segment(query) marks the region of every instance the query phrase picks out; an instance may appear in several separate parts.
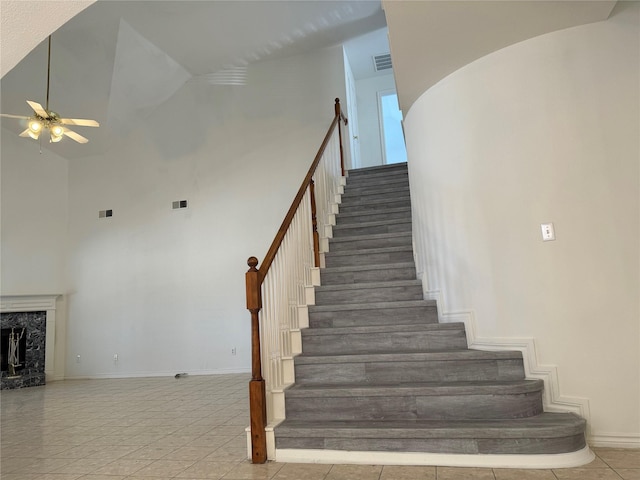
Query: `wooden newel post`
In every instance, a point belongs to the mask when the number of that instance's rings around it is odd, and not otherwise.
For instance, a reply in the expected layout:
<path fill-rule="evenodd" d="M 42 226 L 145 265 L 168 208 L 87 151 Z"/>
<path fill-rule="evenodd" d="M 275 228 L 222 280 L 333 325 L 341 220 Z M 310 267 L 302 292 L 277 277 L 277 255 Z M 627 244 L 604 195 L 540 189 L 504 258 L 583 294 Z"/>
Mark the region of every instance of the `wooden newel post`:
<path fill-rule="evenodd" d="M 344 157 L 342 135 L 342 130 L 341 126 L 342 116 L 340 102 L 339 98 L 335 98 L 335 114 L 338 118 L 338 126 L 337 124 L 339 136 L 340 156 L 341 174 L 344 178 L 345 174 L 345 170 Z"/>
<path fill-rule="evenodd" d="M 260 273 L 256 268 L 258 261 L 256 257 L 250 257 L 247 262 L 249 269 L 246 275 L 246 290 L 247 308 L 251 314 L 252 370 L 252 378 L 249 388 L 251 434 L 252 452 L 252 463 L 265 463 L 267 459 L 266 436 L 265 428 L 267 423 L 265 382 L 262 377 L 261 364 L 260 336 L 259 313 L 262 307 Z"/>
<path fill-rule="evenodd" d="M 312 226 L 313 243 L 314 255 L 314 267 L 320 267 L 320 259 L 319 240 L 319 236 L 317 226 L 317 214 L 315 194 L 315 184 L 312 178 L 309 185 L 310 191 L 311 214 Z"/>

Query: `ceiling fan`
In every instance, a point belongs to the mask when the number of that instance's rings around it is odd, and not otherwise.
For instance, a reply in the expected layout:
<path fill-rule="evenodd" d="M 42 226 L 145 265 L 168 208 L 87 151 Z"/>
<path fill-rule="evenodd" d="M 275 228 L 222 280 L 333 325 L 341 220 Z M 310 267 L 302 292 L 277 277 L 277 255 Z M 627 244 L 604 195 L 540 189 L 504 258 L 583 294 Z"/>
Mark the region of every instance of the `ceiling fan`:
<path fill-rule="evenodd" d="M 65 135 L 79 143 L 86 143 L 90 140 L 68 128 L 66 125 L 94 127 L 99 127 L 99 123 L 95 120 L 62 118 L 53 111 L 49 110 L 49 94 L 51 51 L 51 34 L 48 40 L 48 57 L 47 80 L 46 105 L 44 109 L 41 104 L 33 101 L 27 100 L 27 102 L 34 112 L 33 116 L 26 116 L 7 114 L 0 114 L 3 117 L 22 119 L 27 120 L 28 124 L 27 129 L 20 133 L 20 137 L 30 137 L 37 140 L 44 130 L 49 130 L 50 142 L 55 143 L 59 142 Z"/>

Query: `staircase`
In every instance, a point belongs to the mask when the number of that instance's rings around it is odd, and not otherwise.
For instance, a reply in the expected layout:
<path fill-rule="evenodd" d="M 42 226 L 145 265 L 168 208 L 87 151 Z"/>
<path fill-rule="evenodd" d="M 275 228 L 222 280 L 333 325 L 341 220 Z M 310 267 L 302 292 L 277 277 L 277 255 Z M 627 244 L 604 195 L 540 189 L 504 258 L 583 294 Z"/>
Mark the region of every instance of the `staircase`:
<path fill-rule="evenodd" d="M 285 391 L 286 420 L 275 429 L 276 449 L 298 449 L 466 454 L 553 454 L 579 451 L 585 447 L 585 420 L 571 413 L 544 413 L 542 405 L 543 381 L 525 379 L 522 352 L 488 352 L 468 349 L 463 323 L 439 324 L 435 301 L 424 301 L 421 282 L 417 280 L 412 250 L 411 213 L 407 164 L 351 170 L 321 277 L 322 286 L 316 287 L 316 305 L 309 307 L 310 327 L 302 332 L 302 354 L 295 358 L 295 384 Z"/>

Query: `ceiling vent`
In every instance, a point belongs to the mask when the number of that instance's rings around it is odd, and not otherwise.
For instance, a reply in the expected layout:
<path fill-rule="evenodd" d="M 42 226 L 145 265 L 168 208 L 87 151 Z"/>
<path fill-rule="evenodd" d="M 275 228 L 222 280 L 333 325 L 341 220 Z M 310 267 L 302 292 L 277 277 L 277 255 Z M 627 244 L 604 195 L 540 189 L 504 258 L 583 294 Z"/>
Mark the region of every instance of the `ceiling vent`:
<path fill-rule="evenodd" d="M 241 86 L 246 85 L 247 70 L 247 66 L 239 66 L 222 69 L 214 73 L 202 75 L 210 85 L 230 85 Z"/>
<path fill-rule="evenodd" d="M 391 57 L 390 53 L 384 53 L 386 54 L 381 54 L 373 56 L 374 63 L 374 67 L 376 72 L 387 70 L 392 68 L 392 64 Z"/>

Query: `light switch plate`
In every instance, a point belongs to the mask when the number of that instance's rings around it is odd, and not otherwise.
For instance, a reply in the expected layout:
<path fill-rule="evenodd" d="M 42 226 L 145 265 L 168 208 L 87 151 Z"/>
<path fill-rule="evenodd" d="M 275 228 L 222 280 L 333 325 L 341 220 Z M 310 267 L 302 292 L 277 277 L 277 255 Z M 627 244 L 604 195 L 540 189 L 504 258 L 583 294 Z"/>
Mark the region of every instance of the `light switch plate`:
<path fill-rule="evenodd" d="M 541 224 L 542 237 L 543 241 L 552 241 L 556 239 L 555 235 L 554 224 L 552 223 Z"/>

